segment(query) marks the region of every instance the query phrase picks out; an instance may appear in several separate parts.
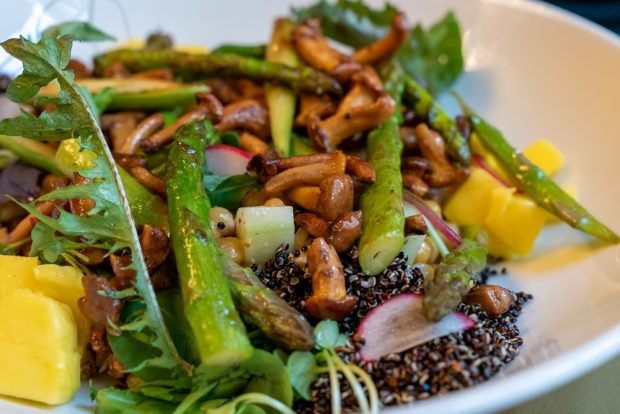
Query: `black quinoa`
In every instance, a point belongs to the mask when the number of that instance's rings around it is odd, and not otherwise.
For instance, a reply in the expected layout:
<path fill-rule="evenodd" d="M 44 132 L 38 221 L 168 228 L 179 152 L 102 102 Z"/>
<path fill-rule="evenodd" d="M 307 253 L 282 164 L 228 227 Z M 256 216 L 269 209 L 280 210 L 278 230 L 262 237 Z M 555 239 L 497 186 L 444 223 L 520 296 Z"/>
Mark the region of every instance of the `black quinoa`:
<path fill-rule="evenodd" d="M 400 353 L 391 354 L 376 362 L 369 363 L 362 360 L 357 351 L 361 345 L 352 339 L 347 347 L 339 348 L 338 353 L 343 360 L 359 366 L 370 374 L 376 384 L 382 405 L 404 404 L 461 389 L 486 381 L 495 375 L 516 357 L 523 342 L 516 323 L 525 303 L 532 299 L 531 295 L 520 292 L 508 312 L 498 318 L 490 318 L 476 305 L 459 305 L 458 310 L 468 315 L 476 323 L 471 329 L 442 337 Z M 423 276 L 419 269 L 406 265 L 406 258 L 401 253 L 380 276 L 369 277 L 362 273 L 357 256 L 357 248 L 341 255 L 346 278 L 348 292 L 358 298 L 357 309 L 340 323 L 341 330 L 350 335 L 355 332 L 360 321 L 373 307 L 400 293 L 423 293 Z M 263 269 L 254 268 L 255 272 L 266 285 L 276 291 L 285 300 L 305 314 L 304 303 L 311 293 L 311 279 L 302 260 L 306 251 L 297 251 L 287 254 L 281 248 L 274 258 L 265 264 Z M 330 387 L 327 375 L 322 375 L 312 388 L 312 401 L 296 400 L 295 412 L 302 414 L 330 412 Z M 357 406 L 347 382 L 341 379 L 342 401 L 344 412 L 357 412 Z M 490 276 L 505 275 L 507 270 L 487 267 L 480 276 L 476 284 L 486 284 Z"/>

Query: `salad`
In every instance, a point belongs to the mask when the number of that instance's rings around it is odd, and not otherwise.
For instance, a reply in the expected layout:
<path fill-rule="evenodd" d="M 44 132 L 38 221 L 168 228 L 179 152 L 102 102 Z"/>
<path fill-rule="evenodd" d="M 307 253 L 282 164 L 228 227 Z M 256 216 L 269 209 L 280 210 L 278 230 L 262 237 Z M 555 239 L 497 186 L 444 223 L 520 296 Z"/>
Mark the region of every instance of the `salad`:
<path fill-rule="evenodd" d="M 464 69 L 458 20 L 451 12 L 430 27 L 409 24 L 404 13 L 390 5 L 375 10 L 357 1 L 339 0 L 335 3 L 323 1 L 276 19 L 267 45 L 221 45 L 209 51 L 182 49 L 166 33 L 154 33 L 138 46 L 114 46 L 87 63 L 70 58 L 74 41 L 113 41 L 111 36 L 85 22 L 67 22 L 46 29 L 37 41 L 22 38 L 5 40 L 1 47 L 24 65 L 22 75 L 0 82 L 2 109 L 0 124 L 0 267 L 0 373 L 0 395 L 55 405 L 71 402 L 82 383 L 89 380 L 96 413 L 378 413 L 382 407 L 410 403 L 487 381 L 517 357 L 522 343 L 517 320 L 532 295 L 489 283 L 489 277 L 506 273 L 500 261 L 528 255 L 545 225 L 565 223 L 606 243 L 618 243 L 620 238 L 576 201 L 575 190 L 560 187 L 552 178 L 566 160 L 551 142 L 539 141 L 521 152 L 456 94 L 463 113 L 453 119 L 438 103 L 436 95 L 447 92 Z"/>

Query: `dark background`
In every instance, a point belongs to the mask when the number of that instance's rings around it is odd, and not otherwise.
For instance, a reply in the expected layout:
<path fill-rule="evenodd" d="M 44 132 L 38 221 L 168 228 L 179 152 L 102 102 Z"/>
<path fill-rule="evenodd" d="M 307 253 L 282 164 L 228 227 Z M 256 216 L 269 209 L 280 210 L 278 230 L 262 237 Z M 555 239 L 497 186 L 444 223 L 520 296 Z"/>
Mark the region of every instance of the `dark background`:
<path fill-rule="evenodd" d="M 581 15 L 601 25 L 606 27 L 615 32 L 620 34 L 620 0 L 550 0 L 546 1 Z"/>

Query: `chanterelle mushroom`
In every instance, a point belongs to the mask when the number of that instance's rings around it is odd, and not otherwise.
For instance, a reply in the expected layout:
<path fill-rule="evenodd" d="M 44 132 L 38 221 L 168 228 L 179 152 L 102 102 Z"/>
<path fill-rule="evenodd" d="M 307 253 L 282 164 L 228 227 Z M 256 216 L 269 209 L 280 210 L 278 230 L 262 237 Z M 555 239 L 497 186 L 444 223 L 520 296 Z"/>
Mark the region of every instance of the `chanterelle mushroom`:
<path fill-rule="evenodd" d="M 299 113 L 295 119 L 295 125 L 301 127 L 307 126 L 312 119 L 321 118 L 333 114 L 336 110 L 336 106 L 329 95 L 306 95 L 308 94 L 300 96 L 300 106 Z"/>
<path fill-rule="evenodd" d="M 443 138 L 436 132 L 431 130 L 426 124 L 422 123 L 416 126 L 415 131 L 418 138 L 419 147 L 423 157 L 429 161 L 431 171 L 423 176 L 424 181 L 431 187 L 442 187 L 456 184 L 465 179 L 467 175 L 465 170 L 456 167 L 449 162 Z"/>
<path fill-rule="evenodd" d="M 347 295 L 343 268 L 342 264 L 334 247 L 330 245 L 322 238 L 316 238 L 311 245 L 307 254 L 309 270 L 312 278 L 312 294 L 305 304 L 308 313 L 313 317 L 320 320 L 327 319 L 339 321 L 352 312 L 356 304 L 355 297 Z"/>
<path fill-rule="evenodd" d="M 394 100 L 383 90 L 381 82 L 376 72 L 368 65 L 352 76 L 353 86 L 341 102 L 335 114 L 324 120 L 315 119 L 308 126 L 309 135 L 318 147 L 327 151 L 333 151 L 342 141 L 351 136 L 379 125 L 394 113 L 396 106 Z"/>
<path fill-rule="evenodd" d="M 323 36 L 321 32 L 320 23 L 318 19 L 310 19 L 304 21 L 296 27 L 293 32 L 293 41 L 297 51 L 304 61 L 318 69 L 326 72 L 330 72 L 340 64 L 346 61 L 350 61 L 352 59 L 332 48 Z"/>
<path fill-rule="evenodd" d="M 353 56 L 354 61 L 361 64 L 374 64 L 391 55 L 405 42 L 409 32 L 406 16 L 402 13 L 397 13 L 392 20 L 392 28 L 386 35 L 386 36 L 367 46 L 356 51 Z"/>
<path fill-rule="evenodd" d="M 269 121 L 269 115 L 266 107 L 263 102 L 253 99 L 245 99 L 230 104 L 224 107 L 221 122 L 216 125 L 217 131 L 222 132 L 237 129 L 244 130 L 262 138 L 266 138 L 270 134 Z"/>

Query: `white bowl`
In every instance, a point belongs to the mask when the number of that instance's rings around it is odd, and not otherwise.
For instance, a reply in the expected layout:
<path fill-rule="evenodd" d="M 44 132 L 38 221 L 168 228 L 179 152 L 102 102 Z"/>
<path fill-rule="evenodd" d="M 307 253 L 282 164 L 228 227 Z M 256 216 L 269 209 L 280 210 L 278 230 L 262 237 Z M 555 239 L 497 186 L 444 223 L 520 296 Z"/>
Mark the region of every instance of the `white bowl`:
<path fill-rule="evenodd" d="M 560 183 L 578 186 L 580 200 L 597 216 L 614 229 L 620 232 L 620 218 L 617 211 L 620 200 L 620 123 L 617 118 L 620 104 L 620 41 L 617 36 L 573 15 L 540 3 L 512 0 L 402 0 L 394 2 L 408 13 L 412 21 L 432 22 L 451 8 L 462 23 L 467 70 L 454 88 L 517 146 L 524 146 L 538 138 L 552 139 L 567 156 L 568 166 L 559 178 Z M 603 246 L 564 225 L 557 225 L 544 231 L 531 258 L 507 264 L 511 274 L 497 281 L 514 289 L 534 293 L 535 299 L 528 306 L 519 324 L 525 343 L 521 353 L 506 371 L 484 384 L 408 406 L 387 409 L 391 413 L 482 413 L 509 407 L 555 388 L 597 367 L 620 352 L 620 247 Z M 179 43 L 200 43 L 213 46 L 223 42 L 258 43 L 267 39 L 273 17 L 287 12 L 290 0 L 212 2 L 185 0 L 134 0 L 122 3 L 128 19 L 124 20 L 113 0 L 94 1 L 92 10 L 81 0 L 41 3 L 25 0 L 0 14 L 0 38 L 20 33 L 30 35 L 52 22 L 91 15 L 98 26 L 122 38 L 141 36 L 157 28 L 171 31 Z M 67 413 L 91 412 L 85 387 L 73 404 L 50 409 L 8 401 L 0 401 L 0 412 L 31 413 L 48 411 Z M 447 106 L 455 112 L 457 106 L 447 97 L 442 97 Z M 94 52 L 80 44 L 80 54 Z M 17 69 L 3 63 L 4 71 Z"/>

